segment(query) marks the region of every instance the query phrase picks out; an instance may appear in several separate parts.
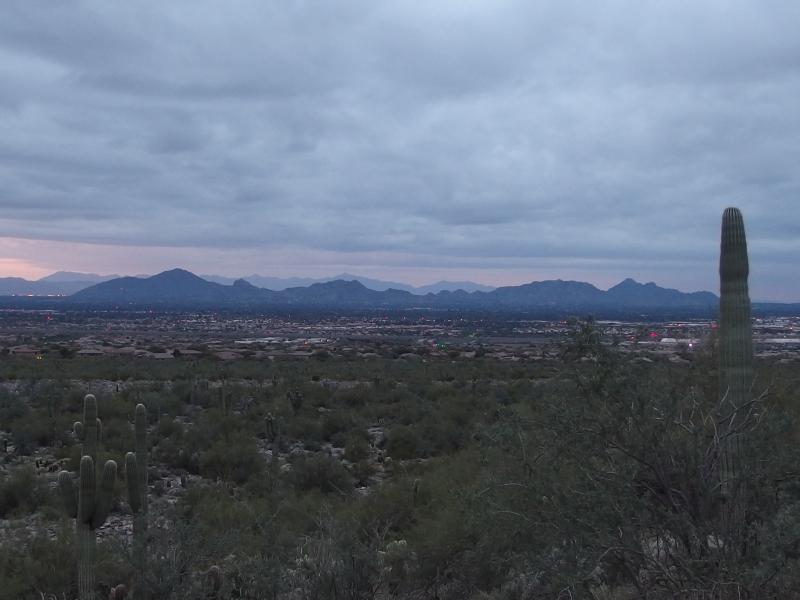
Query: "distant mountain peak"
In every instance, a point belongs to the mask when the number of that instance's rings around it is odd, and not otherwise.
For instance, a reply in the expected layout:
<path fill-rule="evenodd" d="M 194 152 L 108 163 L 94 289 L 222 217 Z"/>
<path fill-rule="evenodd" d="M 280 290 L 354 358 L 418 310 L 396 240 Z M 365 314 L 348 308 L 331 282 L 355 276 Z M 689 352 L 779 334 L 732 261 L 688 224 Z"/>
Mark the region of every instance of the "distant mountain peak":
<path fill-rule="evenodd" d="M 232 284 L 233 287 L 245 289 L 251 289 L 256 290 L 258 288 L 244 278 L 240 278 L 235 280 Z"/>
<path fill-rule="evenodd" d="M 151 277 L 187 277 L 196 278 L 200 279 L 200 277 L 189 271 L 185 269 L 181 268 L 172 268 L 174 269 L 166 270 Z"/>
<path fill-rule="evenodd" d="M 368 289 L 363 283 L 356 279 L 352 279 L 348 280 L 344 279 L 336 279 L 331 281 L 312 284 L 310 287 L 322 287 L 334 289 L 349 290 L 356 290 L 360 291 Z"/>
<path fill-rule="evenodd" d="M 644 284 L 632 278 L 628 277 L 623 280 L 617 284 L 608 289 L 610 291 L 614 289 L 620 290 L 627 289 L 639 289 L 646 286 L 653 287 L 656 285 L 652 282 Z"/>
<path fill-rule="evenodd" d="M 690 305 L 697 306 L 714 306 L 718 299 L 715 295 L 709 292 L 701 292 L 685 293 L 676 289 L 659 287 L 655 282 L 640 283 L 631 278 L 627 278 L 618 284 L 608 289 L 606 293 L 608 299 L 613 302 L 627 305 L 656 306 Z"/>

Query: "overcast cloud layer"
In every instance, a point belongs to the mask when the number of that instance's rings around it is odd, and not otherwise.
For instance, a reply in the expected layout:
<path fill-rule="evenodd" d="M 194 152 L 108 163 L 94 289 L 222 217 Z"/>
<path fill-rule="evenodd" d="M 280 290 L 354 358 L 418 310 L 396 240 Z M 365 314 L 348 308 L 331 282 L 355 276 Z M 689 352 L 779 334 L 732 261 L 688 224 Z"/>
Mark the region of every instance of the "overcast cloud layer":
<path fill-rule="evenodd" d="M 0 269 L 42 271 L 64 269 L 138 273 L 178 266 L 222 274 L 321 275 L 346 270 L 419 283 L 449 275 L 497 284 L 558 277 L 584 279 L 606 286 L 628 275 L 684 289 L 715 289 L 719 220 L 724 206 L 740 206 L 748 226 L 754 297 L 800 301 L 800 4 L 795 0 L 628 2 L 460 0 L 445 2 L 306 1 L 286 2 L 40 2 L 5 0 L 0 25 L 0 249 Z"/>

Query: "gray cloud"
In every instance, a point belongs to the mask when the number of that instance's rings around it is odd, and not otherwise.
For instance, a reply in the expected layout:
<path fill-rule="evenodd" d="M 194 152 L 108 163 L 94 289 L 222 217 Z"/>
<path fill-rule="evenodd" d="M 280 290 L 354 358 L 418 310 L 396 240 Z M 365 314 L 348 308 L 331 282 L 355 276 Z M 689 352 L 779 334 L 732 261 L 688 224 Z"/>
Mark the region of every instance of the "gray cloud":
<path fill-rule="evenodd" d="M 11 0 L 0 23 L 0 236 L 53 241 L 201 249 L 274 255 L 287 248 L 358 257 L 379 252 L 387 269 L 455 265 L 462 269 L 518 269 L 523 262 L 583 273 L 591 263 L 599 280 L 627 272 L 647 273 L 658 282 L 685 288 L 714 274 L 719 216 L 726 205 L 739 205 L 746 215 L 754 266 L 769 275 L 760 294 L 800 297 L 800 283 L 787 284 L 798 251 L 800 114 L 795 105 L 800 94 L 800 5 L 790 1 L 633 2 L 367 2 L 148 2 L 129 4 L 71 1 L 54 5 Z"/>

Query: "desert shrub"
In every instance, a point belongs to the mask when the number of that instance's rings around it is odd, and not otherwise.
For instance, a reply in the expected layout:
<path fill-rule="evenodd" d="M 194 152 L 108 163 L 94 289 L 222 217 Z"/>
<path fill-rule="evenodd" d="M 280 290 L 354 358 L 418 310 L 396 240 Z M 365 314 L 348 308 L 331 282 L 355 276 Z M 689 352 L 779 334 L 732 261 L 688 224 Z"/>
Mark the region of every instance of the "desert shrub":
<path fill-rule="evenodd" d="M 537 572 L 540 589 L 551 595 L 567 588 L 573 594 L 589 593 L 590 585 L 618 589 L 634 588 L 640 597 L 679 597 L 694 589 L 713 596 L 720 580 L 728 582 L 728 593 L 745 597 L 780 597 L 797 583 L 799 570 L 794 533 L 800 531 L 800 480 L 793 468 L 799 457 L 792 440 L 798 424 L 761 398 L 748 418 L 745 440 L 747 451 L 736 483 L 742 486 L 742 519 L 733 528 L 720 517 L 728 500 L 719 484 L 717 462 L 720 450 L 716 416 L 716 390 L 707 391 L 708 370 L 676 367 L 664 362 L 642 364 L 595 350 L 596 360 L 566 367 L 560 381 L 544 387 L 536 404 L 504 408 L 482 438 L 492 471 L 485 470 L 484 496 L 492 530 L 508 529 L 508 519 L 531 543 L 516 548 L 517 556 L 526 557 L 527 572 Z M 667 569 L 671 574 L 668 579 L 658 576 Z"/>
<path fill-rule="evenodd" d="M 5 389 L 0 389 L 0 423 L 7 424 L 28 414 L 30 409 L 26 402 L 19 394 L 13 393 Z"/>
<path fill-rule="evenodd" d="M 387 434 L 386 452 L 394 459 L 405 460 L 417 458 L 422 455 L 422 441 L 415 427 L 403 425 L 396 425 L 391 428 Z"/>
<path fill-rule="evenodd" d="M 321 426 L 321 431 L 322 439 L 326 441 L 332 441 L 332 438 L 338 434 L 343 435 L 347 434 L 356 425 L 357 421 L 351 411 L 343 410 L 337 410 L 326 413 L 322 419 Z"/>
<path fill-rule="evenodd" d="M 147 391 L 136 395 L 133 402 L 129 402 L 127 405 L 126 415 L 130 415 L 136 403 L 142 403 L 148 408 L 148 415 L 151 420 L 156 420 L 165 415 L 169 415 L 176 416 L 182 414 L 184 401 L 180 394 L 180 389 L 177 394 L 172 387 L 161 386 L 160 389 Z"/>
<path fill-rule="evenodd" d="M 40 600 L 44 596 L 49 598 L 51 593 L 58 598 L 76 598 L 76 590 L 74 552 L 71 533 L 67 529 L 59 528 L 57 536 L 53 539 L 44 534 L 20 539 L 17 544 L 4 544 L 0 557 L 0 574 L 2 574 L 2 585 L 0 585 L 0 600 Z"/>
<path fill-rule="evenodd" d="M 430 456 L 453 452 L 466 446 L 470 438 L 470 432 L 467 427 L 442 415 L 438 418 L 427 420 L 416 427 L 421 440 L 417 451 L 420 456 Z"/>
<path fill-rule="evenodd" d="M 254 420 L 231 414 L 226 414 L 215 408 L 200 412 L 196 421 L 184 431 L 184 442 L 186 449 L 195 452 L 201 451 L 211 443 L 217 440 L 240 436 L 248 436 L 254 439 L 263 429 L 262 423 Z"/>
<path fill-rule="evenodd" d="M 207 450 L 199 452 L 199 468 L 202 476 L 212 479 L 220 479 L 241 484 L 247 482 L 250 478 L 259 474 L 264 469 L 264 460 L 258 452 L 255 441 L 251 436 L 231 436 L 225 439 L 216 440 Z"/>
<path fill-rule="evenodd" d="M 47 500 L 47 488 L 36 475 L 32 466 L 22 466 L 16 468 L 0 480 L 0 518 L 6 518 L 10 516 L 21 514 L 28 514 L 38 509 Z"/>
<path fill-rule="evenodd" d="M 421 589 L 428 589 L 432 595 L 442 598 L 480 597 L 480 590 L 489 590 L 503 580 L 507 571 L 506 561 L 515 554 L 508 547 L 515 534 L 512 527 L 502 527 L 481 502 L 481 462 L 486 459 L 479 452 L 467 450 L 450 456 L 433 459 L 413 478 L 402 478 L 376 492 L 376 498 L 367 498 L 360 512 L 363 518 L 368 515 L 370 526 L 375 528 L 379 522 L 390 524 L 393 538 L 405 541 L 401 578 L 396 583 L 395 597 L 412 597 Z"/>
<path fill-rule="evenodd" d="M 404 403 L 408 403 L 416 400 L 417 396 L 410 390 L 406 387 L 398 386 L 387 390 L 385 394 L 382 397 L 382 401 L 387 404 Z"/>
<path fill-rule="evenodd" d="M 371 387 L 367 385 L 359 385 L 353 388 L 337 391 L 334 398 L 337 404 L 350 408 L 359 408 L 364 406 L 370 401 L 372 393 Z"/>
<path fill-rule="evenodd" d="M 322 454 L 314 454 L 316 455 L 299 457 L 292 462 L 291 478 L 296 490 L 302 492 L 316 489 L 325 494 L 332 493 L 346 494 L 352 491 L 353 483 L 349 473 L 340 462 L 329 456 Z"/>
<path fill-rule="evenodd" d="M 195 473 L 199 471 L 199 452 L 196 448 L 191 450 L 187 449 L 183 425 L 169 417 L 163 417 L 158 423 L 153 434 L 148 439 L 155 444 L 152 449 L 154 459 L 175 468 L 185 469 Z"/>
<path fill-rule="evenodd" d="M 38 408 L 17 419 L 12 424 L 12 434 L 19 453 L 27 455 L 31 454 L 39 447 L 47 447 L 55 444 L 57 440 L 62 442 L 68 439 L 66 432 L 70 429 L 70 419 L 62 416 L 50 417 L 43 414 Z"/>
<path fill-rule="evenodd" d="M 351 524 L 342 521 L 327 512 L 319 517 L 317 530 L 314 535 L 308 536 L 297 550 L 294 566 L 289 575 L 291 588 L 296 591 L 298 600 L 337 600 L 343 598 L 374 598 L 379 588 L 382 571 L 379 551 L 380 547 L 376 539 L 360 537 Z"/>
<path fill-rule="evenodd" d="M 351 472 L 355 480 L 355 484 L 358 486 L 366 486 L 370 484 L 370 480 L 378 471 L 377 465 L 368 460 L 360 460 L 352 465 Z"/>
<path fill-rule="evenodd" d="M 193 392 L 197 387 L 194 381 L 187 379 L 181 379 L 173 382 L 171 389 L 171 392 L 175 399 L 184 404 L 188 404 L 192 403 L 193 396 Z"/>
<path fill-rule="evenodd" d="M 380 486 L 374 488 L 371 493 L 361 499 L 356 503 L 350 503 L 347 508 L 347 512 L 361 530 L 374 531 L 390 531 L 397 535 L 403 532 L 407 532 L 415 523 L 426 501 L 427 491 L 420 490 L 419 480 L 405 477 L 398 477 L 388 480 Z"/>
<path fill-rule="evenodd" d="M 425 399 L 424 401 L 421 396 L 413 395 L 406 401 L 394 404 L 390 414 L 392 421 L 404 425 L 409 426 L 417 424 L 433 414 L 434 408 Z"/>
<path fill-rule="evenodd" d="M 492 390 L 492 394 L 494 402 L 499 405 L 506 406 L 512 403 L 513 399 L 512 393 L 506 385 L 497 386 Z"/>
<path fill-rule="evenodd" d="M 169 439 L 174 437 L 180 439 L 183 435 L 183 428 L 182 424 L 171 417 L 165 416 L 160 418 L 156 424 L 154 434 L 157 440 Z"/>
<path fill-rule="evenodd" d="M 260 552 L 246 555 L 226 565 L 225 582 L 230 592 L 230 597 L 239 600 L 257 600 L 279 598 L 278 594 L 287 591 L 286 576 L 286 569 L 278 557 L 273 554 L 265 552 Z"/>
<path fill-rule="evenodd" d="M 354 429 L 347 434 L 344 445 L 345 451 L 345 457 L 352 462 L 357 462 L 368 458 L 370 453 L 370 435 L 363 429 Z"/>
<path fill-rule="evenodd" d="M 323 420 L 318 413 L 304 413 L 296 416 L 287 417 L 285 421 L 288 435 L 291 439 L 298 439 L 303 441 L 303 443 L 310 447 L 319 447 L 326 437 L 323 430 Z"/>

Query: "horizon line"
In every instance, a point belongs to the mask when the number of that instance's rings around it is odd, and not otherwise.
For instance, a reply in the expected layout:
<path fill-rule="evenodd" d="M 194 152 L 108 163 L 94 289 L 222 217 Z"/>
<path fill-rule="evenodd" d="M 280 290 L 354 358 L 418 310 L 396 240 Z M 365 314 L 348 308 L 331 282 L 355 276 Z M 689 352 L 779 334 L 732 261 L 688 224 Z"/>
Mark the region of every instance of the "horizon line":
<path fill-rule="evenodd" d="M 199 274 L 189 269 L 182 267 L 174 267 L 154 273 L 123 274 L 119 273 L 88 273 L 61 269 L 35 279 L 12 275 L 0 275 L 0 279 L 9 278 L 17 278 L 34 283 L 60 273 L 71 273 L 96 277 L 109 277 L 113 279 L 128 277 L 144 279 L 173 271 L 184 271 L 202 279 L 209 277 L 217 277 L 234 280 L 246 280 L 252 277 L 268 278 L 283 281 L 288 281 L 294 279 L 304 279 L 309 280 L 313 283 L 342 280 L 347 281 L 355 281 L 360 279 L 376 281 L 387 284 L 397 284 L 416 289 L 427 287 L 443 283 L 467 283 L 495 289 L 506 287 L 516 287 L 523 285 L 553 281 L 585 283 L 604 291 L 608 290 L 629 280 L 641 285 L 653 284 L 664 289 L 675 289 L 684 293 L 708 292 L 717 295 L 717 293 L 707 289 L 685 291 L 677 287 L 665 287 L 653 280 L 647 281 L 640 281 L 633 277 L 625 277 L 607 288 L 590 281 L 575 279 L 565 279 L 561 277 L 542 279 L 525 280 L 519 283 L 505 283 L 501 285 L 494 285 L 473 280 L 455 280 L 443 279 L 417 285 L 401 281 L 391 280 L 345 272 L 341 272 L 334 275 L 318 277 L 304 275 L 282 276 L 265 275 L 257 273 L 253 273 L 239 276 L 210 273 Z M 77 279 L 63 281 L 83 281 Z"/>

